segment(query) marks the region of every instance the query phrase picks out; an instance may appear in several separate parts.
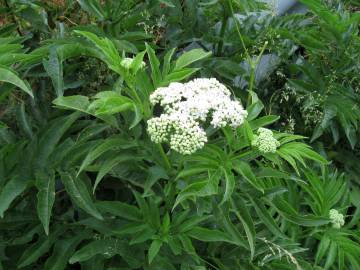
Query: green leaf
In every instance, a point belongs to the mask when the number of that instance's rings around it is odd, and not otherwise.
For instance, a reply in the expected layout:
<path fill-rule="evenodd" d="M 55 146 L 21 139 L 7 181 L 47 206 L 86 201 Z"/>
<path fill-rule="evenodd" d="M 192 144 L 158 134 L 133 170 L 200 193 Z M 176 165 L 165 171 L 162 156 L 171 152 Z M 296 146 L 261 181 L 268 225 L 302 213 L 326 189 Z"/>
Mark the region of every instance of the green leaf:
<path fill-rule="evenodd" d="M 170 72 L 171 64 L 171 60 L 176 49 L 177 48 L 173 48 L 167 52 L 164 57 L 163 63 L 162 74 L 163 77 L 167 77 L 165 76 Z"/>
<path fill-rule="evenodd" d="M 95 112 L 96 116 L 101 115 L 109 115 L 113 114 L 130 110 L 133 110 L 134 104 L 134 102 L 130 99 L 126 97 L 118 95 L 117 93 L 112 92 L 110 93 L 116 94 L 111 96 L 106 96 L 100 97 L 95 101 L 91 104 L 90 108 L 95 108 Z"/>
<path fill-rule="evenodd" d="M 10 179 L 5 185 L 2 189 L 0 193 L 0 217 L 2 218 L 4 217 L 4 213 L 9 207 L 12 201 L 18 197 L 22 192 L 24 192 L 28 184 L 28 180 L 27 182 L 22 176 L 17 175 L 10 178 Z"/>
<path fill-rule="evenodd" d="M 156 256 L 160 250 L 160 249 L 162 245 L 162 241 L 158 239 L 154 239 L 156 240 L 153 240 L 150 246 L 148 253 L 148 260 L 149 264 L 151 264 L 153 260 Z"/>
<path fill-rule="evenodd" d="M 52 154 L 56 146 L 64 134 L 71 126 L 82 114 L 79 112 L 75 112 L 70 115 L 58 118 L 52 121 L 48 128 L 43 132 L 39 140 L 39 145 L 37 155 L 37 165 L 39 168 L 43 168 L 47 165 L 49 156 Z"/>
<path fill-rule="evenodd" d="M 40 219 L 43 225 L 46 235 L 50 234 L 49 233 L 49 227 L 51 214 L 53 205 L 55 201 L 55 176 L 53 172 L 50 174 L 40 173 L 40 172 L 36 174 L 36 185 L 38 189 L 37 198 L 37 212 Z"/>
<path fill-rule="evenodd" d="M 64 97 L 63 96 L 56 98 L 57 99 L 53 100 L 53 104 L 54 104 L 60 107 L 68 109 L 77 110 L 83 112 L 88 113 L 88 108 L 90 104 L 89 99 L 88 97 L 79 95 L 72 95 L 74 96 L 70 96 Z"/>
<path fill-rule="evenodd" d="M 155 88 L 157 88 L 160 84 L 162 80 L 162 78 L 160 70 L 160 63 L 156 56 L 155 52 L 151 47 L 151 46 L 146 43 L 146 49 L 149 59 L 151 67 L 152 73 L 151 78 L 152 76 L 153 83 Z"/>
<path fill-rule="evenodd" d="M 334 264 L 336 260 L 337 256 L 337 252 L 338 246 L 336 242 L 332 242 L 328 251 L 327 258 L 325 264 L 324 269 L 330 269 Z"/>
<path fill-rule="evenodd" d="M 133 142 L 129 142 L 129 141 L 122 138 L 116 137 L 112 138 L 109 138 L 104 140 L 91 150 L 87 155 L 83 161 L 81 165 L 77 174 L 77 176 L 89 165 L 95 160 L 99 157 L 106 152 L 115 148 L 123 149 L 130 148 L 135 146 L 137 145 Z"/>
<path fill-rule="evenodd" d="M 279 120 L 280 118 L 279 116 L 273 115 L 267 115 L 253 120 L 249 122 L 250 125 L 253 130 L 255 130 L 261 127 L 263 127 L 271 124 Z"/>
<path fill-rule="evenodd" d="M 193 50 L 186 52 L 185 52 L 179 57 L 175 63 L 175 66 L 174 71 L 176 71 L 188 66 L 193 63 L 200 60 L 210 56 L 212 53 L 210 52 L 206 52 L 202 49 L 193 49 Z"/>
<path fill-rule="evenodd" d="M 213 179 L 210 176 L 210 179 L 208 180 L 196 182 L 189 185 L 179 193 L 173 206 L 173 209 L 175 209 L 177 205 L 186 200 L 193 197 L 203 197 L 212 195 L 217 194 L 217 185 L 219 178 L 218 179 L 215 175 Z"/>
<path fill-rule="evenodd" d="M 34 136 L 29 119 L 28 115 L 26 114 L 25 105 L 22 101 L 18 108 L 17 113 L 17 118 L 19 125 L 19 126 L 28 137 L 29 138 L 33 138 Z"/>
<path fill-rule="evenodd" d="M 124 74 L 124 68 L 122 68 L 120 64 L 121 62 L 121 58 L 115 45 L 112 41 L 105 37 L 106 38 L 100 38 L 96 35 L 95 34 L 90 32 L 84 31 L 75 30 L 74 32 L 83 36 L 90 40 L 99 50 L 103 53 L 105 62 L 107 63 L 109 68 L 122 75 Z"/>
<path fill-rule="evenodd" d="M 155 165 L 156 166 L 149 167 L 148 170 L 149 174 L 144 185 L 144 194 L 145 194 L 149 193 L 152 186 L 160 179 L 169 179 L 169 175 L 168 177 L 166 170 L 163 167 Z"/>
<path fill-rule="evenodd" d="M 274 201 L 266 200 L 266 201 L 276 209 L 278 210 L 279 214 L 289 221 L 299 225 L 311 227 L 315 227 L 325 225 L 329 223 L 330 222 L 329 218 L 325 217 L 321 217 L 310 215 L 300 215 L 288 202 L 278 197 L 273 200 Z"/>
<path fill-rule="evenodd" d="M 109 172 L 117 165 L 120 163 L 132 160 L 136 159 L 135 158 L 129 154 L 130 155 L 121 155 L 114 158 L 108 159 L 102 164 L 97 175 L 94 185 L 93 189 L 93 193 L 95 193 L 95 191 L 98 185 L 104 176 Z"/>
<path fill-rule="evenodd" d="M 133 245 L 143 243 L 153 238 L 157 231 L 149 227 L 149 225 L 146 226 L 146 227 L 133 236 L 130 242 L 130 245 Z"/>
<path fill-rule="evenodd" d="M 114 256 L 117 252 L 117 250 L 113 248 L 116 240 L 114 239 L 102 239 L 100 240 L 96 240 L 91 242 L 83 247 L 79 250 L 75 252 L 75 254 L 69 259 L 69 263 L 72 264 L 79 262 L 87 261 L 96 255 L 100 254 L 105 255 L 108 257 L 110 257 Z"/>
<path fill-rule="evenodd" d="M 254 223 L 248 210 L 248 208 L 245 204 L 242 198 L 237 194 L 234 199 L 231 200 L 232 209 L 235 213 L 237 217 L 241 222 L 244 228 L 248 241 L 250 249 L 251 255 L 251 259 L 253 259 L 255 254 L 255 245 L 256 233 Z"/>
<path fill-rule="evenodd" d="M 228 234 L 218 230 L 214 230 L 201 227 L 195 227 L 193 228 L 187 232 L 187 235 L 195 239 L 205 242 L 226 242 L 234 244 L 233 240 Z"/>
<path fill-rule="evenodd" d="M 118 125 L 115 117 L 111 115 L 95 115 L 95 112 L 90 110 L 90 102 L 88 97 L 79 95 L 72 95 L 74 96 L 59 97 L 54 100 L 53 103 L 54 104 L 59 107 L 64 109 L 68 109 L 75 110 L 89 114 L 95 116 L 109 124 L 114 127 L 118 127 Z"/>
<path fill-rule="evenodd" d="M 225 177 L 225 192 L 222 200 L 220 204 L 220 205 L 229 200 L 230 200 L 232 194 L 235 188 L 235 180 L 234 176 L 232 172 L 227 170 L 228 169 L 223 168 L 223 172 Z"/>
<path fill-rule="evenodd" d="M 228 204 L 224 206 L 220 206 L 216 208 L 216 217 L 219 221 L 219 222 L 222 226 L 223 230 L 229 235 L 233 242 L 235 244 L 242 247 L 247 248 L 246 242 L 243 236 L 230 218 L 228 206 Z"/>
<path fill-rule="evenodd" d="M 258 180 L 252 171 L 252 170 L 248 163 L 244 162 L 245 161 L 235 160 L 237 161 L 233 161 L 233 169 L 238 173 L 242 175 L 245 180 L 258 190 L 264 193 L 264 189 L 262 185 Z"/>
<path fill-rule="evenodd" d="M 80 5 L 82 9 L 97 17 L 97 19 L 101 20 L 101 21 L 105 20 L 106 16 L 106 14 L 101 6 L 100 2 L 95 1 L 83 0 L 77 0 L 77 1 Z"/>
<path fill-rule="evenodd" d="M 268 230 L 269 230 L 275 235 L 280 238 L 286 239 L 288 238 L 280 229 L 273 218 L 260 200 L 256 198 L 252 198 L 250 195 L 248 196 L 254 207 L 257 214 L 262 221 L 266 226 Z"/>
<path fill-rule="evenodd" d="M 130 66 L 131 71 L 132 69 L 133 74 L 136 74 L 141 68 L 143 64 L 143 59 L 145 55 L 146 51 L 144 51 L 142 52 L 137 54 L 135 58 L 133 60 Z"/>
<path fill-rule="evenodd" d="M 64 92 L 64 87 L 63 70 L 62 61 L 60 60 L 55 47 L 51 48 L 50 49 L 49 60 L 43 59 L 43 65 L 45 69 L 45 70 L 51 79 L 57 96 L 63 96 Z"/>
<path fill-rule="evenodd" d="M 172 82 L 176 82 L 181 81 L 187 78 L 199 70 L 201 70 L 197 68 L 186 68 L 176 71 L 170 73 L 165 76 L 162 83 L 161 82 L 161 86 L 166 86 Z"/>
<path fill-rule="evenodd" d="M 31 89 L 29 85 L 26 81 L 24 81 L 11 69 L 4 66 L 0 66 L 0 81 L 10 83 L 18 87 L 28 94 L 32 97 L 34 97 Z"/>
<path fill-rule="evenodd" d="M 117 201 L 100 201 L 96 203 L 96 205 L 100 211 L 106 212 L 116 216 L 124 218 L 128 220 L 135 221 L 141 221 L 142 219 L 142 215 L 140 211 L 137 207 L 124 203 Z"/>
<path fill-rule="evenodd" d="M 326 253 L 329 247 L 331 241 L 330 241 L 329 237 L 325 234 L 322 238 L 317 248 L 317 250 L 315 258 L 315 263 L 318 264 L 320 264 L 319 263 Z"/>
<path fill-rule="evenodd" d="M 61 227 L 60 229 L 58 229 L 58 230 L 46 237 L 44 236 L 40 237 L 37 242 L 29 246 L 24 252 L 20 258 L 18 262 L 18 268 L 22 268 L 32 264 L 36 262 L 39 258 L 49 251 L 53 244 L 57 239 L 57 238 L 62 231 Z"/>
<path fill-rule="evenodd" d="M 57 240 L 54 246 L 54 248 L 52 254 L 47 260 L 44 267 L 45 270 L 65 270 L 67 266 L 69 258 L 75 253 L 76 248 L 83 239 L 89 237 L 90 235 L 88 231 L 84 231 L 81 233 L 66 239 Z"/>
<path fill-rule="evenodd" d="M 85 184 L 81 178 L 75 178 L 73 174 L 67 173 L 61 173 L 61 179 L 65 187 L 65 189 L 75 204 L 89 214 L 93 216 L 98 219 L 102 220 L 103 218 L 101 214 L 100 214 L 92 200 L 87 188 Z"/>
<path fill-rule="evenodd" d="M 263 103 L 259 100 L 258 101 L 250 105 L 247 109 L 248 114 L 247 119 L 248 121 L 252 121 L 252 120 L 256 119 L 263 109 L 264 107 Z"/>

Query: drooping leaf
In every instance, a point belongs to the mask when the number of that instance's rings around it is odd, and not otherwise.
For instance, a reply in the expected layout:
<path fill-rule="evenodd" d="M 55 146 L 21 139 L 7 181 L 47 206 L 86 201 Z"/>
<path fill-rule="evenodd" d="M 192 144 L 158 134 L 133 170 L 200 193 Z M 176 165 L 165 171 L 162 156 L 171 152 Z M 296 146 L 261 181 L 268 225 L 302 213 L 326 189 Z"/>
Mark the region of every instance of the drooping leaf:
<path fill-rule="evenodd" d="M 0 81 L 10 83 L 18 87 L 22 90 L 28 94 L 32 97 L 34 97 L 31 89 L 28 83 L 20 78 L 13 70 L 4 66 L 0 66 Z"/>

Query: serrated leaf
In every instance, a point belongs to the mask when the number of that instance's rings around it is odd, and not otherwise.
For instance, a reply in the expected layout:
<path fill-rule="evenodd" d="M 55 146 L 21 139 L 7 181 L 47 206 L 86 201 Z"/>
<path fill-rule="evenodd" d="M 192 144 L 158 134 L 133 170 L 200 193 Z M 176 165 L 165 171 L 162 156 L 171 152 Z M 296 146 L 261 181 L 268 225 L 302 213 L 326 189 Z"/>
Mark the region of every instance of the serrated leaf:
<path fill-rule="evenodd" d="M 43 59 L 43 65 L 45 70 L 51 79 L 53 85 L 57 96 L 63 96 L 64 92 L 63 68 L 62 61 L 60 60 L 55 47 L 51 48 L 50 49 L 49 60 Z"/>
<path fill-rule="evenodd" d="M 49 227 L 51 214 L 53 205 L 55 201 L 55 176 L 53 172 L 49 174 L 41 173 L 36 173 L 36 185 L 38 189 L 37 198 L 37 212 L 40 220 L 43 225 L 46 235 L 50 234 L 49 233 Z"/>
<path fill-rule="evenodd" d="M 70 173 L 61 173 L 61 179 L 65 187 L 65 189 L 71 198 L 78 207 L 84 210 L 84 211 L 98 219 L 102 220 L 103 218 L 101 214 L 100 214 L 92 200 L 87 188 L 85 184 L 81 178 L 75 178 L 75 176 Z"/>

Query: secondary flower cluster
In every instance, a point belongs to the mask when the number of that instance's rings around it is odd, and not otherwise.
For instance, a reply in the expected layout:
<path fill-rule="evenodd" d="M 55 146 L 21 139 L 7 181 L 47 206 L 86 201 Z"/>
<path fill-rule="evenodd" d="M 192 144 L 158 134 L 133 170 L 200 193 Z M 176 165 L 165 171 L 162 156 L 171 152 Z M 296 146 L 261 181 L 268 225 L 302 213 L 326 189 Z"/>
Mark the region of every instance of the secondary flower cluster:
<path fill-rule="evenodd" d="M 120 63 L 121 65 L 122 66 L 127 69 L 130 69 L 131 67 L 132 62 L 133 64 L 134 59 L 132 58 L 123 58 Z M 146 65 L 146 63 L 142 61 L 141 64 L 141 68 L 144 68 Z"/>
<path fill-rule="evenodd" d="M 259 135 L 255 135 L 253 140 L 252 143 L 253 146 L 258 148 L 260 152 L 265 153 L 275 153 L 278 146 L 279 148 L 280 144 L 273 136 L 273 132 L 271 130 L 264 128 L 259 128 L 257 132 L 258 134 Z"/>
<path fill-rule="evenodd" d="M 334 228 L 338 228 L 338 229 L 345 224 L 344 218 L 343 214 L 339 213 L 336 209 L 331 209 L 329 212 L 329 218 L 330 218 Z"/>
<path fill-rule="evenodd" d="M 207 141 L 206 134 L 201 124 L 209 120 L 211 125 L 216 128 L 223 127 L 229 124 L 231 127 L 235 128 L 242 124 L 247 115 L 247 113 L 238 101 L 232 100 L 230 91 L 222 84 L 212 77 L 211 79 L 195 79 L 187 83 L 172 83 L 167 87 L 158 88 L 150 97 L 150 101 L 153 105 L 158 104 L 163 108 L 163 113 L 158 117 L 148 120 L 148 132 L 152 141 L 157 143 L 168 142 L 173 150 L 177 151 L 182 154 L 191 154 L 202 148 Z"/>

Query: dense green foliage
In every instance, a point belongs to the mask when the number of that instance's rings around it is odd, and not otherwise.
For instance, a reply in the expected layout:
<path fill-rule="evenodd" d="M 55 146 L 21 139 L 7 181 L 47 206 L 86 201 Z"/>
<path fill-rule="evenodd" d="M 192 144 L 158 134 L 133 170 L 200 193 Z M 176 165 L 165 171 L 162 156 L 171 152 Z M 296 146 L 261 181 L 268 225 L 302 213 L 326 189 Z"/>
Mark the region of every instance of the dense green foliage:
<path fill-rule="evenodd" d="M 0 269 L 43 269 L 50 270 L 73 269 L 93 270 L 167 269 L 195 270 L 270 269 L 360 269 L 360 126 L 360 72 L 359 1 L 300 0 L 307 8 L 307 13 L 276 16 L 274 7 L 255 0 L 103 0 L 0 0 Z M 147 121 L 162 112 L 149 98 L 155 90 L 175 82 L 187 82 L 194 78 L 215 78 L 230 89 L 233 99 L 246 109 L 247 117 L 239 127 L 206 127 L 206 146 L 190 155 L 179 154 L 166 143 L 154 143 L 149 135 Z"/>

